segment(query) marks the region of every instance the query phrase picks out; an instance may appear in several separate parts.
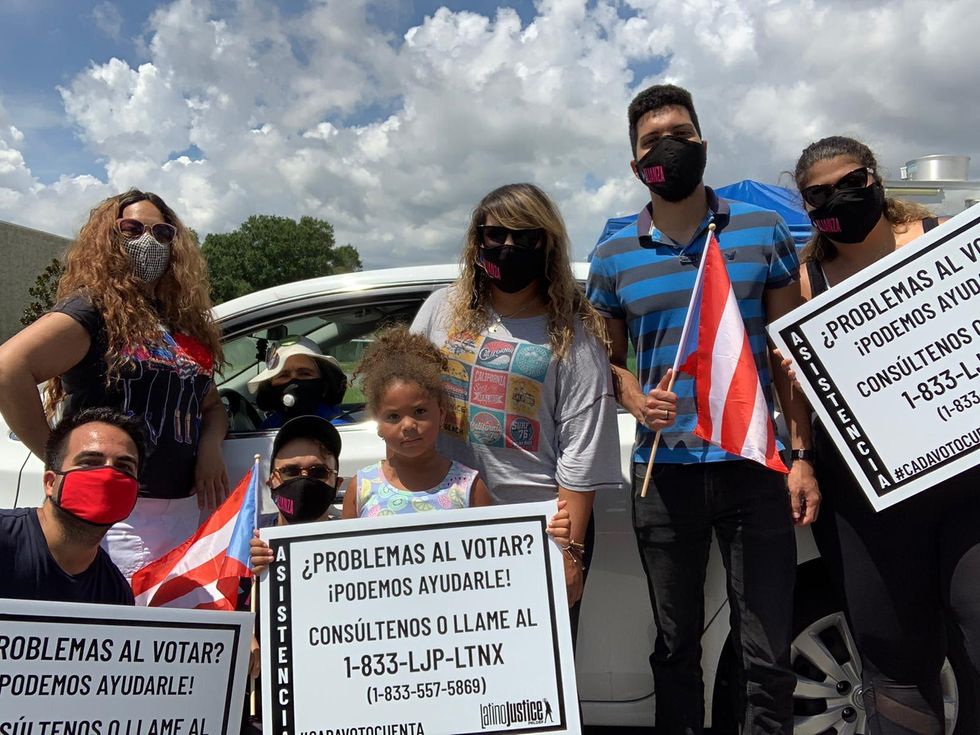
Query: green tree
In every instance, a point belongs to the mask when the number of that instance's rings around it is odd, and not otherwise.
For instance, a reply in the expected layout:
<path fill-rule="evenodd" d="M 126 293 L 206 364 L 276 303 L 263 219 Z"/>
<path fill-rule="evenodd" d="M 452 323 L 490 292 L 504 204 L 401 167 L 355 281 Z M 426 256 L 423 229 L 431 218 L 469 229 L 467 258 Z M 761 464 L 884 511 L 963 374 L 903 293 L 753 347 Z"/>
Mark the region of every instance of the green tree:
<path fill-rule="evenodd" d="M 34 285 L 29 290 L 29 294 L 32 300 L 26 307 L 20 320 L 24 326 L 28 326 L 49 310 L 53 306 L 59 280 L 63 272 L 63 266 L 59 258 L 54 258 L 51 262 L 38 276 Z"/>
<path fill-rule="evenodd" d="M 335 246 L 333 227 L 328 221 L 306 216 L 297 221 L 284 217 L 268 215 L 252 215 L 234 232 L 206 235 L 201 251 L 208 262 L 213 300 L 217 303 L 269 287 L 315 277 L 360 270 L 362 266 L 357 250 L 349 245 Z"/>

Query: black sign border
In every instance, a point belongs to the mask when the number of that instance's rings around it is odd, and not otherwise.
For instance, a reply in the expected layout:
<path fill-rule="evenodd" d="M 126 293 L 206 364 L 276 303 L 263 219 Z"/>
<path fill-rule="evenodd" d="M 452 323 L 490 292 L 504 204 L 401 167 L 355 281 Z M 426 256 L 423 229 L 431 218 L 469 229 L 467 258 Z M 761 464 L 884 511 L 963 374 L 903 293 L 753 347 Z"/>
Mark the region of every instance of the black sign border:
<path fill-rule="evenodd" d="M 852 421 L 866 438 L 870 436 L 857 420 L 849 404 L 845 401 L 836 384 L 824 368 L 822 362 L 802 332 L 801 327 L 836 305 L 898 270 L 902 269 L 967 231 L 980 225 L 980 215 L 951 232 L 897 260 L 894 264 L 867 280 L 831 298 L 808 314 L 779 330 L 779 334 L 798 363 L 816 364 L 821 374 L 832 386 L 840 404 L 846 410 Z M 959 460 L 980 449 L 980 443 L 965 451 L 933 465 L 919 473 L 900 480 L 895 480 L 890 468 L 884 466 L 874 448 L 869 444 L 871 454 L 881 469 L 878 473 L 871 470 L 845 438 L 844 443 L 849 453 L 862 470 L 870 486 L 880 499 L 909 484 L 919 480 L 951 463 Z M 814 391 L 843 439 L 845 435 L 837 411 L 839 407 L 829 405 L 821 392 L 814 387 Z M 810 348 L 811 359 L 802 361 L 793 343 L 794 331 L 797 339 L 806 347 Z M 884 474 L 891 482 L 890 487 L 882 489 L 876 481 L 876 474 Z M 839 450 L 841 446 L 835 442 Z"/>
<path fill-rule="evenodd" d="M 241 627 L 230 623 L 185 623 L 174 621 L 139 620 L 133 619 L 111 619 L 88 617 L 77 615 L 63 615 L 21 614 L 0 612 L 0 621 L 54 623 L 68 621 L 92 625 L 155 628 L 173 628 L 189 630 L 201 629 L 216 630 L 229 630 L 233 632 L 234 638 L 225 698 L 224 715 L 221 732 L 229 735 L 228 728 L 231 712 L 235 675 L 237 669 L 239 642 Z M 125 610 L 138 609 L 127 606 Z"/>
<path fill-rule="evenodd" d="M 539 525 L 541 541 L 546 544 L 551 539 L 547 534 L 546 519 L 539 515 L 529 515 L 487 519 L 477 519 L 392 527 L 356 529 L 334 533 L 329 532 L 269 539 L 270 547 L 275 549 L 285 546 L 289 555 L 293 553 L 292 545 L 321 539 L 327 536 L 334 538 L 346 538 L 360 536 L 386 535 L 395 532 L 433 531 L 438 529 L 483 526 L 498 526 L 521 523 L 530 523 Z M 512 729 L 497 729 L 477 730 L 470 733 L 459 733 L 455 735 L 480 735 L 499 732 L 520 733 L 554 732 L 568 729 L 564 687 L 555 610 L 555 599 L 549 553 L 542 554 L 547 585 L 554 661 L 558 695 L 559 720 L 546 726 Z M 293 661 L 292 650 L 292 640 L 291 635 L 288 642 L 290 667 Z M 281 735 L 275 723 L 271 723 L 273 735 Z M 270 628 L 272 624 L 272 609 L 267 616 Z M 277 562 L 272 562 L 268 572 L 270 576 Z M 290 587 L 288 601 L 291 612 L 292 600 Z M 275 584 L 271 575 L 269 580 L 270 586 Z"/>

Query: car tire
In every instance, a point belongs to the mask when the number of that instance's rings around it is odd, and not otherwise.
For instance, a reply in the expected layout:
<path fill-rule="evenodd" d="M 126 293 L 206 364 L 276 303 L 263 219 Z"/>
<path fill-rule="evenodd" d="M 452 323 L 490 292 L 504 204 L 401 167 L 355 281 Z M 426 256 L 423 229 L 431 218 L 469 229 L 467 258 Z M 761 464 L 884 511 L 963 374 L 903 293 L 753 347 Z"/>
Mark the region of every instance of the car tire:
<path fill-rule="evenodd" d="M 861 665 L 859 654 L 841 605 L 830 585 L 806 586 L 800 595 L 801 586 L 798 582 L 798 592 L 794 616 L 794 636 L 791 648 L 791 665 L 798 679 L 794 696 L 794 735 L 865 735 L 869 733 L 862 696 Z M 960 711 L 959 682 L 966 682 L 968 669 L 963 667 L 964 652 L 957 655 L 955 644 L 941 674 L 948 734 L 965 735 L 976 732 L 970 726 L 971 713 Z"/>
<path fill-rule="evenodd" d="M 791 661 L 799 682 L 794 697 L 794 735 L 867 735 L 863 704 L 859 695 L 861 683 L 861 666 L 849 627 L 833 586 L 819 562 L 813 562 L 798 569 L 797 593 L 794 605 L 794 635 L 791 651 Z M 975 696 L 966 689 L 973 686 L 968 658 L 958 631 L 950 631 L 948 660 L 942 672 L 943 693 L 947 711 L 947 731 L 952 735 L 974 735 L 980 733 L 974 703 Z M 738 664 L 730 635 L 721 652 L 714 688 L 712 711 L 712 735 L 738 735 Z M 845 671 L 847 686 L 832 692 L 820 688 L 828 678 L 823 669 L 833 666 Z M 805 654 L 821 659 L 819 648 L 814 650 L 816 637 L 834 661 L 822 659 L 823 667 L 813 664 Z M 822 692 L 829 696 L 814 696 Z"/>

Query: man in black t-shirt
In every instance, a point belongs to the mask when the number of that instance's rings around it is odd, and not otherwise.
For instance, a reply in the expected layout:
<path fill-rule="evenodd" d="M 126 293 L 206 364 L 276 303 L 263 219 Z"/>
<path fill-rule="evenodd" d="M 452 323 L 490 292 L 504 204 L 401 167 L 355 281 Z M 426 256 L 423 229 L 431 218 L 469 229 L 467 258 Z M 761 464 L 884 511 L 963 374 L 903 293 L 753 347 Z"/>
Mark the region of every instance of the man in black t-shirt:
<path fill-rule="evenodd" d="M 145 450 L 145 442 L 140 421 L 108 408 L 85 409 L 65 418 L 52 430 L 45 449 L 44 502 L 40 508 L 0 510 L 0 597 L 6 598 L 133 605 L 133 595 L 128 583 L 99 544 L 111 524 L 127 518 L 135 504 L 139 487 L 137 478 Z"/>

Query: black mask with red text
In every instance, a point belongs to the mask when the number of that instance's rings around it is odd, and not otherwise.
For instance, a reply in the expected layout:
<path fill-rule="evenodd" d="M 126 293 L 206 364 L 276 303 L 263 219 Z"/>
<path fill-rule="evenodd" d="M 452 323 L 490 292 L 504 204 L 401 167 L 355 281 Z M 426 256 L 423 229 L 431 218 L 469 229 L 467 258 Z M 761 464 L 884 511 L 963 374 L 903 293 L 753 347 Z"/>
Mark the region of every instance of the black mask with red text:
<path fill-rule="evenodd" d="M 857 189 L 843 189 L 835 191 L 825 204 L 811 210 L 808 214 L 815 228 L 833 242 L 843 244 L 856 244 L 864 241 L 884 214 L 885 206 L 884 187 L 876 181 L 870 186 Z"/>
<path fill-rule="evenodd" d="M 546 254 L 544 247 L 527 248 L 505 245 L 500 247 L 479 249 L 478 262 L 495 287 L 506 293 L 517 293 L 545 275 L 546 263 Z"/>
<path fill-rule="evenodd" d="M 336 497 L 338 487 L 303 475 L 286 481 L 271 491 L 272 498 L 287 524 L 315 521 L 322 517 Z"/>
<path fill-rule="evenodd" d="M 668 202 L 678 202 L 690 196 L 702 180 L 706 164 L 706 150 L 702 141 L 694 141 L 674 136 L 663 136 L 636 164 L 638 177 L 654 193 Z"/>

